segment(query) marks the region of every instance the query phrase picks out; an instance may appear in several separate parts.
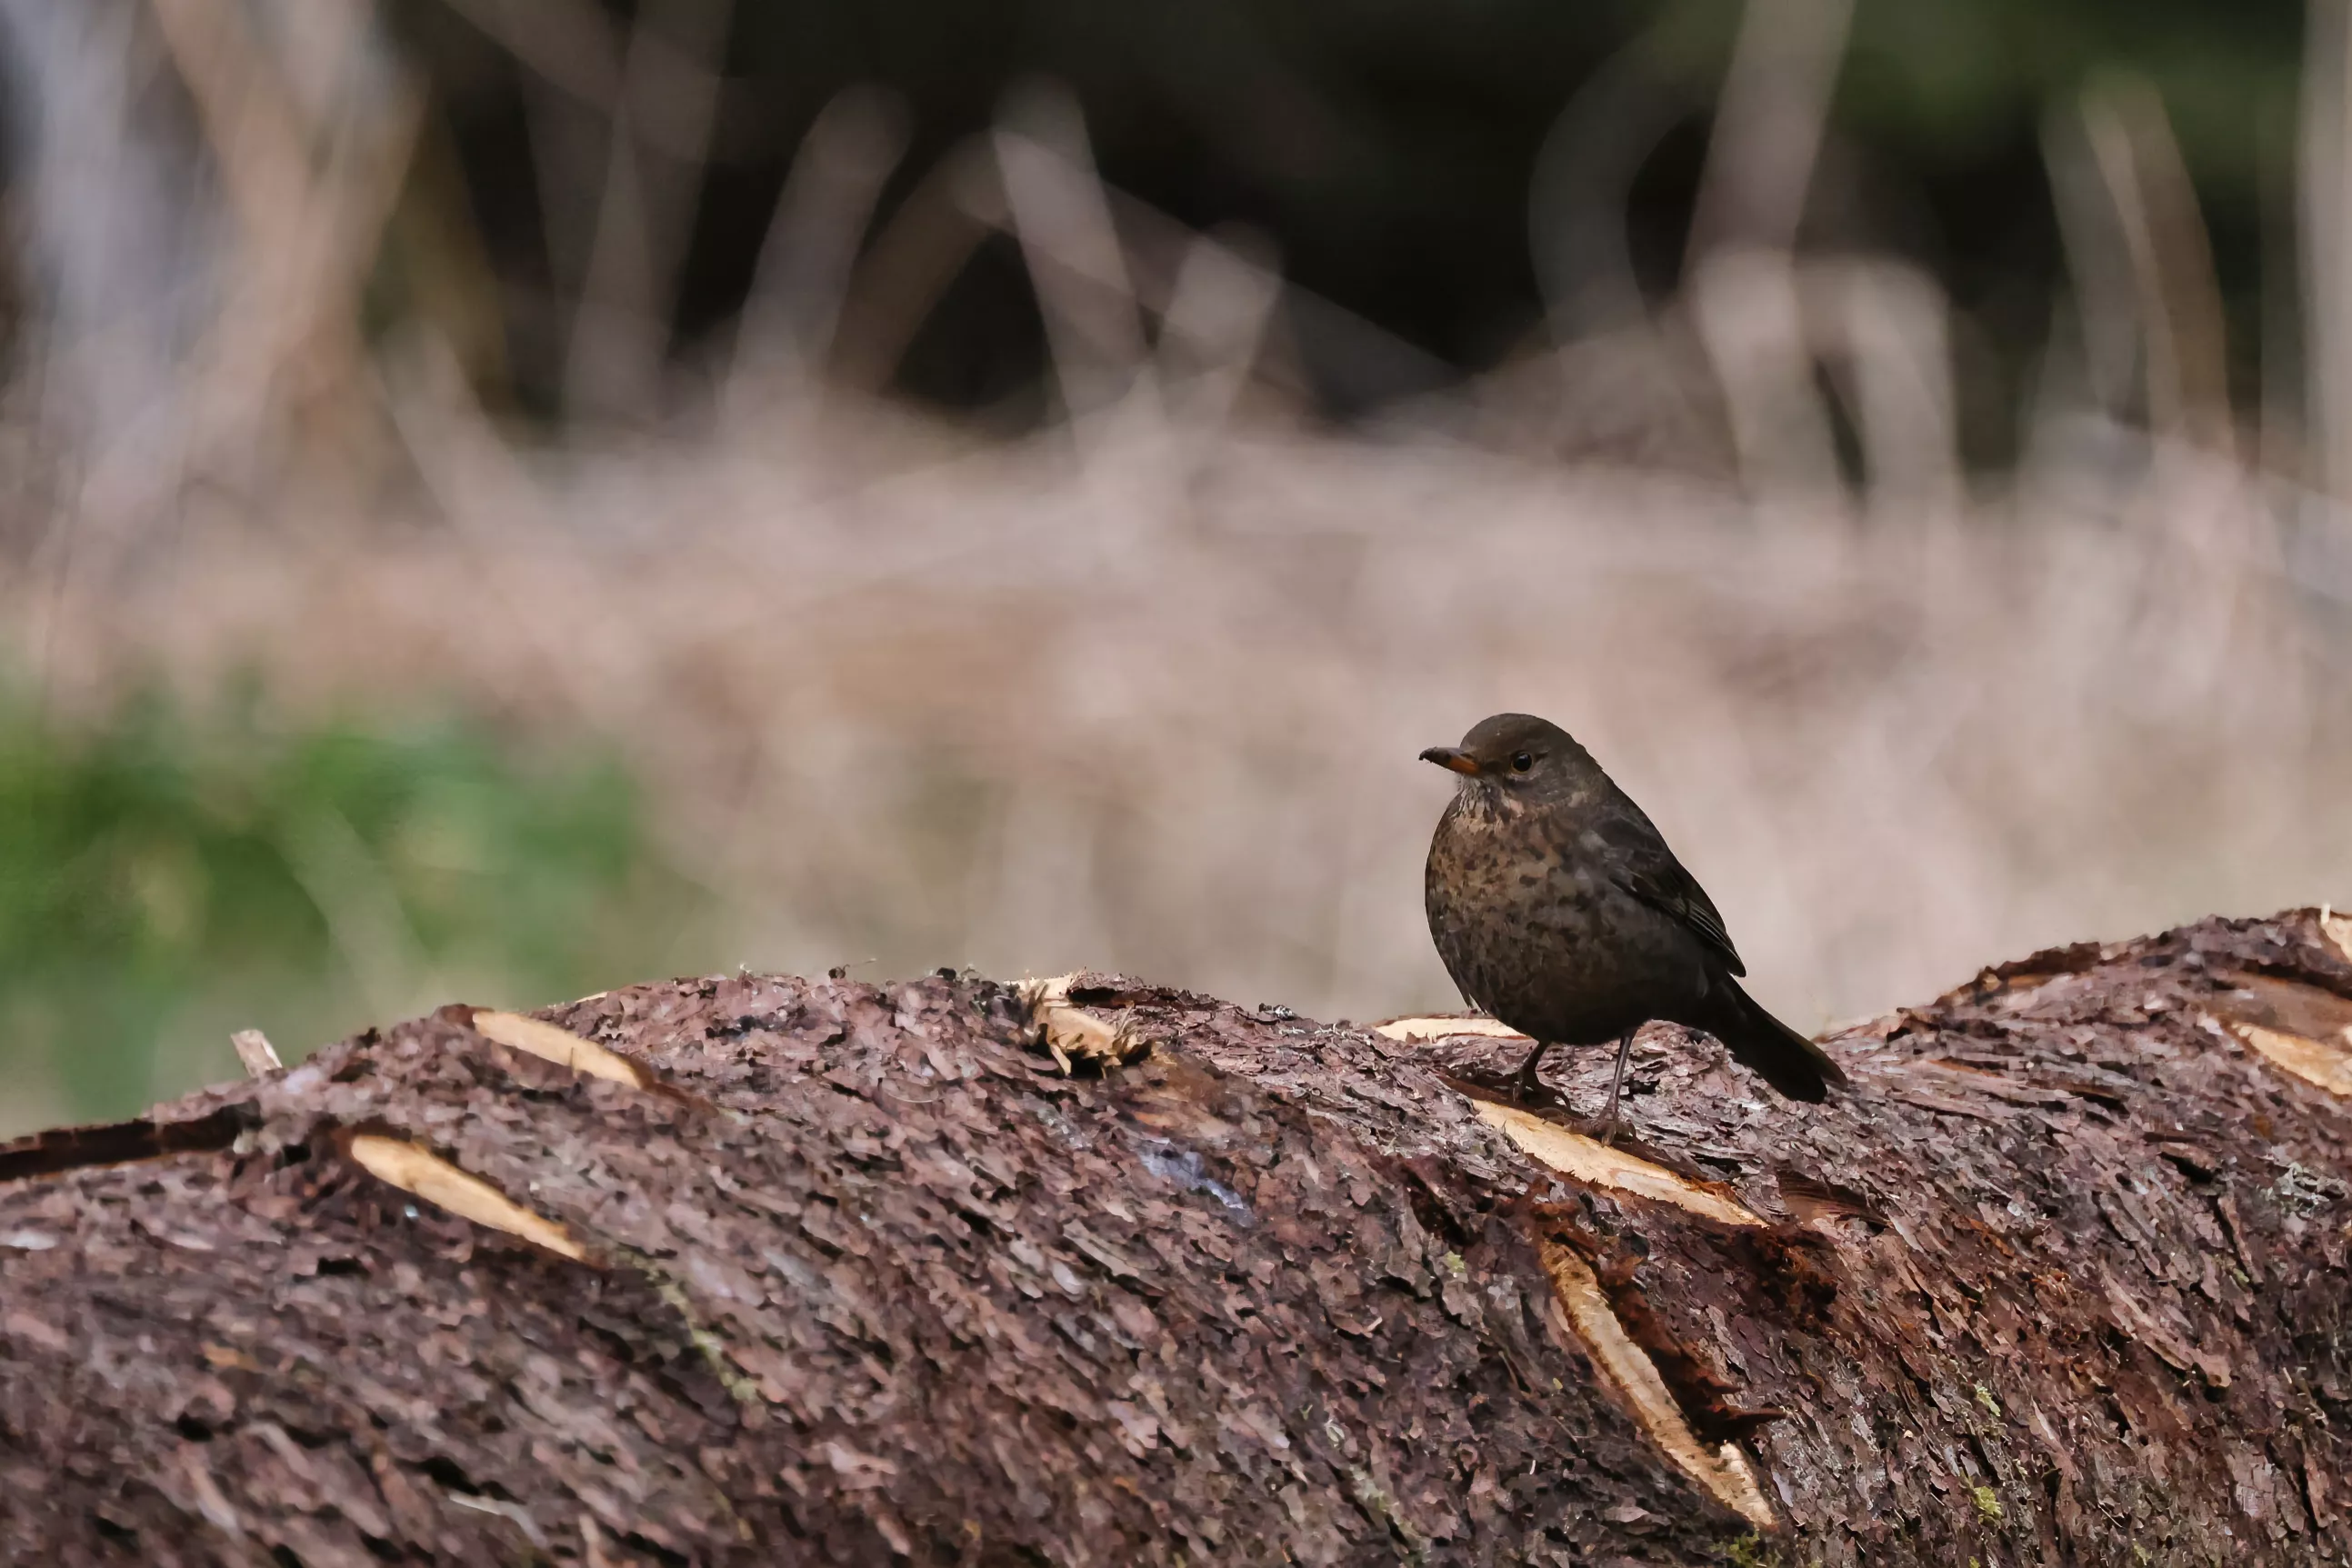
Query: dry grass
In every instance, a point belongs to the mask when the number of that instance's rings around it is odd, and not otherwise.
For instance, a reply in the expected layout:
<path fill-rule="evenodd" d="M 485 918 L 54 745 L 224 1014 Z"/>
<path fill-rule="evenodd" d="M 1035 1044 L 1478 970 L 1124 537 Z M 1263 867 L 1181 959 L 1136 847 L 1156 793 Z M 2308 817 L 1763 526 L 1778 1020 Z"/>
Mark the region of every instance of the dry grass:
<path fill-rule="evenodd" d="M 1419 863 L 1448 782 L 1413 755 L 1505 706 L 1559 718 L 1641 799 L 1722 904 L 1768 1001 L 1805 1027 L 1918 997 L 2040 944 L 2133 933 L 2193 915 L 2344 897 L 2352 822 L 2337 803 L 2352 749 L 2340 642 L 2281 574 L 2277 506 L 2244 471 L 2183 447 L 2151 447 L 2134 478 L 2033 484 L 2003 504 L 1862 523 L 1831 502 L 1764 507 L 1667 476 L 1534 465 L 1428 438 L 1370 442 L 1186 424 L 1161 413 L 961 451 L 886 411 L 801 403 L 752 433 L 523 462 L 450 401 L 403 405 L 413 450 L 430 455 L 437 519 L 281 529 L 193 517 L 168 569 L 68 604 L 48 652 L 58 688 L 92 694 L 156 666 L 198 688 L 249 667 L 291 706 L 454 693 L 530 727 L 590 730 L 621 743 L 655 785 L 675 840 L 740 917 L 731 946 L 677 956 L 806 970 L 872 957 L 883 971 L 966 962 L 1004 976 L 1097 966 L 1356 1018 L 1452 1001 L 1420 915 Z"/>
<path fill-rule="evenodd" d="M 669 836 L 734 915 L 729 942 L 673 944 L 677 967 L 971 964 L 1003 976 L 1105 967 L 1328 1015 L 1370 1016 L 1452 1003 L 1421 916 L 1420 862 L 1448 781 L 1412 758 L 1497 708 L 1539 711 L 1577 732 L 1653 815 L 1721 904 L 1766 1001 L 1805 1028 L 1922 996 L 2034 946 L 2352 894 L 2345 526 L 2336 513 L 2240 464 L 2184 344 L 2210 282 L 2165 235 L 2199 231 L 2159 114 L 2109 112 L 2070 190 L 2130 243 L 2077 256 L 2086 338 L 2121 350 L 2155 435 L 2052 391 L 2024 471 L 1971 497 L 1956 476 L 1948 333 L 1933 283 L 1887 262 L 1715 251 L 1663 315 L 1581 335 L 1564 313 L 1559 354 L 1370 437 L 1316 434 L 1278 415 L 1284 288 L 1259 259 L 1160 220 L 1093 182 L 1081 125 L 1049 96 L 1014 103 L 992 140 L 957 151 L 876 236 L 859 238 L 898 132 L 869 100 L 846 99 L 794 172 L 735 364 L 702 428 L 521 450 L 482 417 L 430 346 L 371 358 L 346 329 L 412 102 L 399 90 L 286 135 L 352 150 L 341 174 L 247 180 L 248 246 L 288 233 L 284 286 L 223 301 L 216 355 L 89 461 L 29 568 L 0 581 L 0 617 L 57 697 L 89 703 L 154 670 L 195 691 L 250 669 L 289 710 L 455 696 L 532 732 L 592 732 L 622 747 L 656 789 Z M 993 225 L 1019 237 L 1044 306 L 1066 421 L 1025 441 L 983 445 L 835 386 L 877 381 L 973 236 Z M 1826 357 L 1843 376 L 1876 487 L 1856 498 L 1836 476 L 1811 367 Z M 660 309 L 656 276 L 605 269 L 576 325 Z M 274 144 L 219 87 L 212 152 L 230 172 Z M 406 501 L 340 478 L 357 454 L 422 480 Z M 218 0 L 174 0 L 185 72 Z M 1776 182 L 1801 202 L 1811 141 L 1775 149 Z M 627 188 L 632 152 L 616 140 L 599 221 Z M 1640 465 L 1559 459 L 1561 450 L 1639 453 Z M 75 386 L 71 341 L 49 373 Z"/>

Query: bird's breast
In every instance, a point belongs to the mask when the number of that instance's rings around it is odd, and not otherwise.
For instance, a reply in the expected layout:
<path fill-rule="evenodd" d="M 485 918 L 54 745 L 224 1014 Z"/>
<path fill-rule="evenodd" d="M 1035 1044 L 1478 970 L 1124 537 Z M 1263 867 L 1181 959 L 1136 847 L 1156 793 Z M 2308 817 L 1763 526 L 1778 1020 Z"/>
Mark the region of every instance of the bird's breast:
<path fill-rule="evenodd" d="M 1551 832 L 1539 821 L 1449 810 L 1433 838 L 1427 870 L 1427 909 L 1433 942 L 1460 990 L 1499 1019 L 1534 1036 L 1566 1044 L 1608 1040 L 1652 1017 L 1670 1017 L 1685 998 L 1705 989 L 1704 966 L 1687 934 L 1621 887 L 1597 857 L 1580 853 L 1578 835 Z"/>

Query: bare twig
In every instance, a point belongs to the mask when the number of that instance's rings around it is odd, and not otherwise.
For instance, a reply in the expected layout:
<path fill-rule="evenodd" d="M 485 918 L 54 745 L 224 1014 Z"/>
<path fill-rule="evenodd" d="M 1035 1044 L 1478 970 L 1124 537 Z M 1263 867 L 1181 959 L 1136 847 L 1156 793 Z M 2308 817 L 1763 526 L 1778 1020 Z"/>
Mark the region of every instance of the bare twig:
<path fill-rule="evenodd" d="M 281 1070 L 283 1064 L 266 1035 L 258 1028 L 236 1030 L 230 1038 L 242 1065 L 249 1077 L 259 1077 L 266 1073 Z"/>

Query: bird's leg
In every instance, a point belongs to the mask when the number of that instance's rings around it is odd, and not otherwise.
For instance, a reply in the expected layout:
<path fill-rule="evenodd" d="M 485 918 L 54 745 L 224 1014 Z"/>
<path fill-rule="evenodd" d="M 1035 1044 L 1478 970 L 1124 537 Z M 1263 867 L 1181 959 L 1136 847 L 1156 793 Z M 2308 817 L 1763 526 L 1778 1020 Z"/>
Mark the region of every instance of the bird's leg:
<path fill-rule="evenodd" d="M 1602 1143 L 1612 1145 L 1622 1126 L 1618 1113 L 1622 1086 L 1630 1057 L 1631 1048 L 1637 1030 L 1629 1030 L 1621 1040 L 1610 1095 L 1602 1120 Z"/>
<path fill-rule="evenodd" d="M 1528 1055 L 1514 1079 L 1514 1097 L 1523 1103 L 1530 1103 L 1539 1097 L 1542 1092 L 1537 1074 L 1538 1066 L 1549 1043 L 1539 1040 Z"/>

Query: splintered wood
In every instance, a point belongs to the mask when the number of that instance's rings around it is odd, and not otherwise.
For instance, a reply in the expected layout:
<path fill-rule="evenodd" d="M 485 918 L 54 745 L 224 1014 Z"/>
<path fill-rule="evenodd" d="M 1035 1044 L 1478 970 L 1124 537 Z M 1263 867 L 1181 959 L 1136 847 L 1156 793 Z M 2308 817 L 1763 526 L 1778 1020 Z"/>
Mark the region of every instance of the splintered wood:
<path fill-rule="evenodd" d="M 641 1065 L 602 1046 L 547 1022 L 519 1014 L 490 1009 L 472 1009 L 469 1022 L 475 1031 L 497 1043 L 592 1076 L 641 1089 L 650 1086 L 656 1081 Z"/>
<path fill-rule="evenodd" d="M 2316 1040 L 2246 1023 L 2232 1024 L 2233 1032 L 2273 1063 L 2295 1076 L 2339 1096 L 2352 1095 L 2352 1052 L 2343 1040 Z"/>
<path fill-rule="evenodd" d="M 584 1260 L 587 1252 L 559 1225 L 519 1205 L 498 1189 L 416 1145 L 381 1135 L 362 1134 L 350 1138 L 350 1155 L 353 1161 L 375 1177 L 462 1218 L 516 1237 L 574 1260 Z"/>
<path fill-rule="evenodd" d="M 1473 1101 L 1479 1117 L 1507 1134 L 1524 1153 L 1574 1181 L 1610 1188 L 1651 1200 L 1671 1204 L 1723 1224 L 1759 1227 L 1764 1221 L 1733 1198 L 1670 1170 L 1516 1107 L 1483 1100 Z"/>
<path fill-rule="evenodd" d="M 1710 1449 L 1696 1439 L 1653 1361 L 1627 1335 L 1590 1267 L 1570 1248 L 1546 1241 L 1540 1253 L 1559 1302 L 1573 1327 L 1651 1437 L 1677 1466 L 1759 1531 L 1775 1530 L 1779 1522 L 1738 1445 L 1727 1441 Z"/>
<path fill-rule="evenodd" d="M 1098 1067 L 1127 1064 L 1150 1054 L 1153 1042 L 1125 1018 L 1115 1025 L 1070 1002 L 1069 994 L 1076 974 L 1024 983 L 1021 993 L 1039 1022 L 1044 1045 L 1066 1076 L 1078 1062 Z"/>

